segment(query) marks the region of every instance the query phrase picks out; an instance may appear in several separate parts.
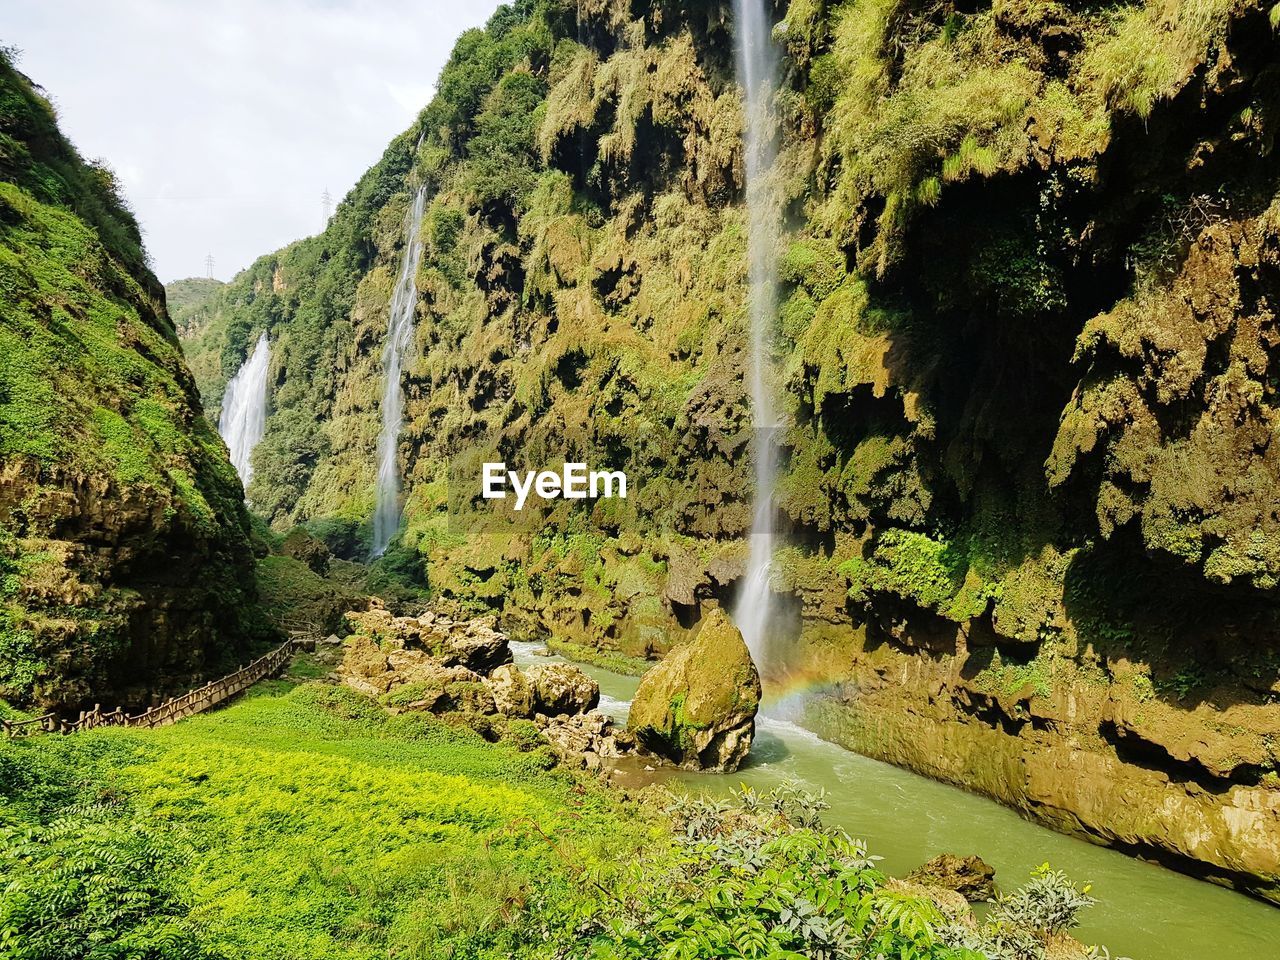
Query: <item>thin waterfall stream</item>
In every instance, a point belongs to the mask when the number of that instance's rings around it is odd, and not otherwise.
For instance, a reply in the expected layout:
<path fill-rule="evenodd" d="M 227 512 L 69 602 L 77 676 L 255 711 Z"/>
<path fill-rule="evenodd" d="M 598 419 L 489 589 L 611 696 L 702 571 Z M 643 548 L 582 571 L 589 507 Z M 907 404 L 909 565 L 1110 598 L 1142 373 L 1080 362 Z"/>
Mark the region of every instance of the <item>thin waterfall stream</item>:
<path fill-rule="evenodd" d="M 771 605 L 770 572 L 775 543 L 772 495 L 778 451 L 773 434 L 778 421 L 769 377 L 769 342 L 777 310 L 777 279 L 774 264 L 779 228 L 778 212 L 770 194 L 768 178 L 776 156 L 776 139 L 771 107 L 776 84 L 777 58 L 771 36 L 768 8 L 764 0 L 734 0 L 736 64 L 744 99 L 745 190 L 748 224 L 750 363 L 749 378 L 753 428 L 751 450 L 754 466 L 754 499 L 748 566 L 743 586 L 731 614 L 741 632 L 755 662 L 763 670 L 768 658 L 767 638 Z"/>
<path fill-rule="evenodd" d="M 413 341 L 415 312 L 417 297 L 415 279 L 422 251 L 419 233 L 426 203 L 426 188 L 420 186 L 406 215 L 404 227 L 405 244 L 400 268 L 390 305 L 388 330 L 383 353 L 385 381 L 381 407 L 382 426 L 378 441 L 376 495 L 372 555 L 375 559 L 384 553 L 399 528 L 401 517 L 400 491 L 401 481 L 398 458 L 400 435 L 403 423 L 404 400 L 402 376 L 405 355 Z"/>
<path fill-rule="evenodd" d="M 231 460 L 244 486 L 247 490 L 253 477 L 252 453 L 264 435 L 267 403 L 267 374 L 270 361 L 270 344 L 265 330 L 260 336 L 251 354 L 226 386 L 219 421 L 218 429 L 228 448 Z"/>

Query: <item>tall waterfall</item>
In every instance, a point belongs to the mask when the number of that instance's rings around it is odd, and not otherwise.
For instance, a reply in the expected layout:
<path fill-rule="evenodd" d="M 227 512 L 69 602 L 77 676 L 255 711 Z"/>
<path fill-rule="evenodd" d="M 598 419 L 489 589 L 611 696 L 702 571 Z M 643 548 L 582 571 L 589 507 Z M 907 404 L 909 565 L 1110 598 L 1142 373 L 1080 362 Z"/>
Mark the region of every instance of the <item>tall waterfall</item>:
<path fill-rule="evenodd" d="M 258 340 L 252 353 L 226 387 L 219 419 L 219 432 L 228 446 L 232 462 L 247 490 L 253 475 L 251 455 L 264 433 L 267 396 L 267 373 L 270 357 L 270 347 L 265 330 Z"/>
<path fill-rule="evenodd" d="M 383 366 L 386 377 L 381 405 L 382 425 L 378 445 L 378 467 L 374 524 L 373 557 L 383 554 L 399 527 L 401 516 L 398 456 L 399 438 L 402 426 L 404 401 L 401 382 L 404 357 L 413 340 L 416 299 L 415 278 L 422 250 L 419 235 L 426 199 L 426 188 L 419 188 L 404 223 L 405 246 L 399 273 L 390 305 L 388 331 L 383 353 Z"/>
<path fill-rule="evenodd" d="M 774 264 L 779 227 L 778 209 L 771 198 L 768 177 L 776 156 L 776 138 L 771 107 L 777 80 L 777 58 L 772 41 L 768 0 L 734 0 L 737 75 L 744 92 L 744 145 L 748 223 L 750 354 L 750 387 L 753 416 L 752 455 L 755 467 L 755 495 L 748 567 L 745 581 L 732 614 L 757 665 L 763 666 L 767 653 L 767 633 L 771 602 L 769 582 L 774 543 L 772 493 L 778 453 L 773 434 L 777 421 L 769 374 L 769 339 L 777 311 L 776 274 Z"/>

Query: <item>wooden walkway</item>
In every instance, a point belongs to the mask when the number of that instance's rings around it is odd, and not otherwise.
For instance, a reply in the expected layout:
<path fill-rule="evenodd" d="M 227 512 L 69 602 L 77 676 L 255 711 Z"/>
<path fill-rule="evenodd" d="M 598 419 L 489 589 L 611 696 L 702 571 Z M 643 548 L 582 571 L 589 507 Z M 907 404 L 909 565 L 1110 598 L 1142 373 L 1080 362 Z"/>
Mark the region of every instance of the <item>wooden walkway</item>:
<path fill-rule="evenodd" d="M 89 711 L 82 711 L 76 721 L 63 720 L 53 713 L 27 720 L 13 721 L 0 719 L 0 727 L 8 738 L 22 737 L 38 733 L 71 733 L 103 726 L 115 726 L 152 728 L 168 725 L 221 704 L 256 683 L 279 672 L 290 660 L 296 648 L 308 642 L 295 633 L 286 643 L 229 675 L 167 701 L 131 717 L 120 708 L 104 713 L 99 704 Z"/>

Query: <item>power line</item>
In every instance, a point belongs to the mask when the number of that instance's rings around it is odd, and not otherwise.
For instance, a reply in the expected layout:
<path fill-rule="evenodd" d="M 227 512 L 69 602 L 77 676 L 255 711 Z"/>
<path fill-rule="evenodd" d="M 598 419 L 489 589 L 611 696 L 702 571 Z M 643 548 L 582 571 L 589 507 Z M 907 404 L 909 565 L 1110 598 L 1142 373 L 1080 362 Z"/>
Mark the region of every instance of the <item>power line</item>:
<path fill-rule="evenodd" d="M 332 197 L 327 185 L 321 197 L 323 208 L 323 221 L 326 226 L 330 218 L 332 203 Z"/>
<path fill-rule="evenodd" d="M 208 253 L 205 259 L 205 265 L 207 274 L 207 278 L 213 279 L 214 259 L 211 253 Z"/>

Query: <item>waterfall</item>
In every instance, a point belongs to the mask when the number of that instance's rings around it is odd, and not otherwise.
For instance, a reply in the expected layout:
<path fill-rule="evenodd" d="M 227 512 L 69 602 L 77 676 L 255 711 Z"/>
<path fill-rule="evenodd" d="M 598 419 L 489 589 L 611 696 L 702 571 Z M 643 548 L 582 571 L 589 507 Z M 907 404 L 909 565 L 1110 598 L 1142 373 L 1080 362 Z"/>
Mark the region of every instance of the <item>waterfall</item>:
<path fill-rule="evenodd" d="M 264 433 L 267 395 L 267 373 L 270 357 L 270 347 L 265 330 L 258 340 L 252 353 L 226 387 L 219 419 L 219 432 L 227 445 L 231 460 L 247 490 L 253 475 L 251 455 Z"/>
<path fill-rule="evenodd" d="M 399 438 L 402 425 L 404 401 L 401 382 L 404 357 L 413 340 L 414 318 L 417 296 L 415 278 L 422 250 L 418 235 L 427 197 L 424 186 L 418 190 L 404 223 L 405 245 L 400 269 L 390 305 L 388 331 L 383 353 L 385 380 L 381 409 L 382 425 L 378 443 L 378 464 L 372 557 L 382 556 L 399 527 L 401 516 L 398 459 Z"/>
<path fill-rule="evenodd" d="M 750 357 L 750 390 L 753 424 L 752 443 L 755 489 L 748 569 L 732 614 L 757 665 L 764 665 L 767 653 L 767 633 L 771 602 L 770 569 L 774 547 L 772 492 L 778 451 L 773 436 L 778 421 L 769 380 L 769 339 L 777 311 L 776 275 L 774 265 L 779 225 L 778 211 L 770 196 L 768 177 L 777 152 L 771 106 L 776 83 L 777 61 L 772 41 L 768 0 L 734 0 L 736 60 L 739 81 L 744 93 L 744 122 L 745 187 L 748 221 Z"/>

